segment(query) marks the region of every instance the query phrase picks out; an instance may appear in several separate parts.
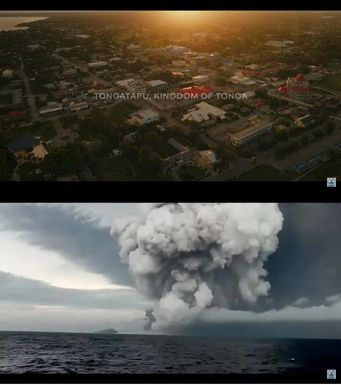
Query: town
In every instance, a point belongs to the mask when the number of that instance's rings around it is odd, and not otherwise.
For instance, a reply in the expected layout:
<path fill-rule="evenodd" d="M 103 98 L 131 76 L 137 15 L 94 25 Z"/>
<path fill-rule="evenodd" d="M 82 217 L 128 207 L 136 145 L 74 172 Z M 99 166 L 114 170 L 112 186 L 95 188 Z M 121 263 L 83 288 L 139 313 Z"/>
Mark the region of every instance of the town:
<path fill-rule="evenodd" d="M 0 32 L 0 179 L 10 181 L 118 181 L 141 180 L 205 181 L 290 181 L 323 180 L 327 177 L 341 177 L 341 12 L 203 12 L 181 15 L 176 12 L 161 12 L 49 13 L 40 20 L 25 24 L 27 28 Z"/>

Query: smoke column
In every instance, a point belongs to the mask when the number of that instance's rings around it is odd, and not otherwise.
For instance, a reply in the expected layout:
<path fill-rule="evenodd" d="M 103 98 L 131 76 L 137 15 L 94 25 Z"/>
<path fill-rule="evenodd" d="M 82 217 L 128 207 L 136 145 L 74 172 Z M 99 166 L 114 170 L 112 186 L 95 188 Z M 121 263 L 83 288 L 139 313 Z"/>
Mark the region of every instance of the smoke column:
<path fill-rule="evenodd" d="M 162 330 L 179 327 L 192 322 L 206 309 L 214 307 L 233 308 L 250 306 L 256 302 L 259 297 L 268 295 L 270 284 L 266 280 L 267 271 L 263 268 L 265 261 L 278 247 L 278 234 L 282 227 L 283 217 L 277 204 L 269 203 L 179 203 L 175 204 L 154 204 L 142 205 L 141 213 L 135 217 L 117 221 L 111 232 L 120 245 L 120 257 L 128 264 L 139 291 L 155 302 L 154 308 L 146 311 L 147 322 L 145 328 L 156 330 Z"/>

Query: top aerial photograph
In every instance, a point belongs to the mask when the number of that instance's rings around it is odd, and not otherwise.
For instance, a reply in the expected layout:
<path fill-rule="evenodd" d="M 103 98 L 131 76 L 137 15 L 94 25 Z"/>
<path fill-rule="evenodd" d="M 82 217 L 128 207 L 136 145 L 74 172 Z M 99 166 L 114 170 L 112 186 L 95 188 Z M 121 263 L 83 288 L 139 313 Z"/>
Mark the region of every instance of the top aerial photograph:
<path fill-rule="evenodd" d="M 0 181 L 322 181 L 328 177 L 341 177 L 341 11 L 91 11 L 81 12 L 41 11 L 37 12 L 0 12 Z"/>

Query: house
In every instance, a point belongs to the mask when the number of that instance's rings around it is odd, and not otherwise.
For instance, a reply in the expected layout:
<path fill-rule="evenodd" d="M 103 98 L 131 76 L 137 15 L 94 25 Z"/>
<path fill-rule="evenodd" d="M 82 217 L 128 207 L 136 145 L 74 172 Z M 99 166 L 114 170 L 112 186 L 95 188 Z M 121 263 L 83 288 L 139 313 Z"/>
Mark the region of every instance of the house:
<path fill-rule="evenodd" d="M 207 84 L 210 80 L 210 77 L 207 75 L 200 75 L 192 77 L 192 80 L 195 85 L 203 85 Z"/>
<path fill-rule="evenodd" d="M 210 166 L 216 163 L 217 161 L 216 155 L 214 151 L 210 150 L 202 150 L 204 151 L 200 151 L 199 154 L 204 161 Z"/>
<path fill-rule="evenodd" d="M 196 108 L 189 110 L 188 113 L 184 114 L 181 120 L 184 121 L 193 121 L 199 123 L 200 123 L 213 119 L 218 119 L 222 120 L 226 118 L 226 111 L 209 104 L 205 102 L 201 102 L 196 105 Z"/>
<path fill-rule="evenodd" d="M 166 90 L 168 86 L 168 83 L 164 81 L 160 80 L 152 80 L 147 82 L 147 87 L 150 91 L 155 92 L 159 91 Z"/>
<path fill-rule="evenodd" d="M 13 77 L 14 71 L 10 69 L 7 69 L 2 72 L 2 77 L 6 79 L 12 79 Z"/>
<path fill-rule="evenodd" d="M 159 113 L 151 109 L 144 109 L 146 110 L 141 110 L 131 114 L 131 118 L 127 121 L 131 124 L 145 125 L 159 120 L 159 118 L 160 120 Z"/>

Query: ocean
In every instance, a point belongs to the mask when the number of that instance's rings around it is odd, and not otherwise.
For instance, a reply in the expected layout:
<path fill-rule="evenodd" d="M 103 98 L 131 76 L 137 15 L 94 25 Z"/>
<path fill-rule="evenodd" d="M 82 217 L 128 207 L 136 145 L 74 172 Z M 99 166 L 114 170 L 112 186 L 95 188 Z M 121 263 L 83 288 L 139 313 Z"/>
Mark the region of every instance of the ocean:
<path fill-rule="evenodd" d="M 29 28 L 26 26 L 19 26 L 19 24 L 32 22 L 46 19 L 46 17 L 30 17 L 15 16 L 11 17 L 5 16 L 0 16 L 0 32 L 5 31 L 25 30 Z"/>
<path fill-rule="evenodd" d="M 220 338 L 154 335 L 115 335 L 68 333 L 6 332 L 0 332 L 0 374 L 22 374 L 31 373 L 64 374 L 77 373 L 82 374 L 153 373 L 174 373 L 183 374 L 187 373 L 230 374 L 278 374 L 317 375 L 325 379 L 326 370 L 341 367 L 341 340 L 288 339 L 268 340 L 235 340 Z"/>

